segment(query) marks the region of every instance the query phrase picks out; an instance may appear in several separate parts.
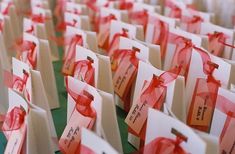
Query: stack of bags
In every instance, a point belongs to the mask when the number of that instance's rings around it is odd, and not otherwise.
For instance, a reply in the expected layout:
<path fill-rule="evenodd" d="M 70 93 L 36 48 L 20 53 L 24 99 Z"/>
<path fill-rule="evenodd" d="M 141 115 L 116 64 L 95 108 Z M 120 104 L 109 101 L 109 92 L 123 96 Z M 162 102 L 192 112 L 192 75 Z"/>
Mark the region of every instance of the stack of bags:
<path fill-rule="evenodd" d="M 0 109 L 2 126 L 1 130 L 7 139 L 5 153 L 49 154 L 60 150 L 61 153 L 75 154 L 80 153 L 124 153 L 121 141 L 120 131 L 127 131 L 129 137 L 125 139 L 140 153 L 182 154 L 187 153 L 198 154 L 235 153 L 235 85 L 235 1 L 209 0 L 57 0 L 55 6 L 52 0 L 3 0 L 0 5 Z M 52 62 L 59 60 L 58 47 L 63 49 L 61 74 L 65 78 L 63 84 L 67 92 L 67 124 L 58 140 L 50 109 L 60 108 Z M 129 130 L 119 130 L 116 112 L 116 105 L 127 113 L 125 120 Z"/>

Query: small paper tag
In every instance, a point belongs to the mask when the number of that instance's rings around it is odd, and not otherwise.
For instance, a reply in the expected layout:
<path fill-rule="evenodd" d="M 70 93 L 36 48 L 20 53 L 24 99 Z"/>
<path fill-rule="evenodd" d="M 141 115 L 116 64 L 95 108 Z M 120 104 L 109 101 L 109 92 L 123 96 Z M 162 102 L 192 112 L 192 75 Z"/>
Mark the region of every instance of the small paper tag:
<path fill-rule="evenodd" d="M 124 58 L 118 67 L 118 68 L 113 78 L 114 90 L 117 95 L 122 98 L 126 95 L 126 91 L 130 88 L 135 77 L 137 73 L 137 69 L 136 66 L 133 65 L 129 59 L 125 58 Z"/>
<path fill-rule="evenodd" d="M 208 50 L 210 53 L 216 56 L 222 56 L 222 54 L 224 50 L 224 46 L 221 42 L 221 41 L 224 42 L 225 42 L 225 38 L 218 37 L 214 37 L 210 39 L 209 38 Z"/>
<path fill-rule="evenodd" d="M 89 128 L 92 123 L 93 121 L 94 123 L 94 119 L 90 117 L 86 117 L 81 114 L 75 109 L 72 114 L 66 127 L 62 135 L 60 140 L 59 141 L 59 145 L 62 151 L 66 153 L 74 153 L 78 152 L 80 144 L 81 138 L 81 129 L 82 127 Z"/>
<path fill-rule="evenodd" d="M 17 154 L 21 153 L 21 151 L 23 144 L 25 140 L 26 132 L 26 124 L 24 124 L 26 123 L 22 124 L 21 128 L 17 130 L 13 130 L 8 140 L 8 142 L 4 153 L 7 154 Z"/>
<path fill-rule="evenodd" d="M 160 110 L 163 106 L 166 94 L 166 87 L 160 86 L 156 87 L 152 87 L 155 88 L 149 93 L 143 94 L 148 87 L 149 89 L 150 83 L 151 82 L 147 82 L 142 90 L 140 97 L 137 102 L 137 104 L 133 105 L 132 106 L 125 120 L 125 121 L 132 130 L 136 132 L 135 133 L 139 134 L 141 131 L 147 119 L 148 108 L 154 108 Z"/>
<path fill-rule="evenodd" d="M 212 83 L 208 83 L 206 79 L 197 79 L 196 86 L 194 90 L 194 92 L 188 115 L 188 124 L 193 127 L 206 132 L 209 130 L 213 114 L 215 106 L 216 98 L 216 97 L 210 95 L 214 95 L 212 94 L 211 93 L 215 92 L 217 93 L 217 87 L 213 87 Z"/>
<path fill-rule="evenodd" d="M 198 34 L 200 34 L 201 28 L 201 21 L 197 21 L 199 22 L 192 23 L 188 23 L 187 26 L 187 31 L 191 33 Z"/>

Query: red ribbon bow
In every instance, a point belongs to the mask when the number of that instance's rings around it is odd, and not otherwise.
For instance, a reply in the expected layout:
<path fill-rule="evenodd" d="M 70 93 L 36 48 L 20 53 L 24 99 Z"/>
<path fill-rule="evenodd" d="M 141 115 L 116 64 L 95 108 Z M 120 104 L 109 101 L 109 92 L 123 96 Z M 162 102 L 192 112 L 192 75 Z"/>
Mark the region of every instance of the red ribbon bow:
<path fill-rule="evenodd" d="M 7 6 L 2 12 L 3 15 L 8 15 L 9 13 L 9 11 L 10 7 L 14 4 L 12 2 L 8 2 Z"/>
<path fill-rule="evenodd" d="M 143 10 L 141 11 L 131 11 L 129 14 L 129 16 L 131 23 L 142 25 L 144 29 L 144 32 L 146 32 L 147 25 L 148 21 L 148 15 L 149 15 L 147 11 L 148 10 Z"/>
<path fill-rule="evenodd" d="M 56 29 L 58 32 L 62 32 L 66 31 L 67 26 L 75 27 L 77 23 L 77 19 L 76 21 L 74 18 L 72 22 L 66 22 L 62 21 L 61 23 L 57 24 Z"/>
<path fill-rule="evenodd" d="M 86 116 L 94 118 L 96 117 L 96 113 L 95 109 L 91 106 L 91 104 L 94 99 L 94 97 L 86 91 L 84 90 L 79 94 L 78 94 L 70 89 L 68 86 L 68 77 L 66 77 L 66 89 L 68 93 L 73 99 L 76 103 L 76 110 L 83 115 Z"/>
<path fill-rule="evenodd" d="M 165 2 L 165 6 L 169 7 L 171 10 L 170 15 L 169 13 L 169 17 L 176 18 L 181 18 L 182 14 L 181 8 L 180 8 L 175 4 L 174 3 L 172 0 L 166 0 Z"/>
<path fill-rule="evenodd" d="M 74 69 L 74 65 L 76 50 L 76 45 L 81 45 L 81 46 L 83 45 L 82 36 L 80 35 L 75 35 L 69 40 L 70 42 L 69 47 L 67 52 L 64 56 L 64 60 L 65 58 L 62 69 L 62 73 L 65 75 L 72 75 Z"/>
<path fill-rule="evenodd" d="M 6 114 L 4 122 L 2 128 L 3 131 L 12 131 L 20 129 L 20 128 L 24 122 L 25 118 L 26 112 L 22 107 L 14 107 L 10 112 Z"/>
<path fill-rule="evenodd" d="M 159 77 L 155 75 L 154 74 L 150 83 L 146 89 L 141 93 L 140 100 L 142 103 L 146 103 L 147 104 L 151 107 L 158 110 L 161 110 L 163 106 L 163 104 L 165 100 L 167 89 L 167 84 L 168 84 L 176 79 L 180 73 L 181 67 L 176 67 L 172 69 L 161 74 Z M 128 131 L 129 131 L 133 134 L 140 137 L 141 139 L 141 145 L 144 144 L 146 129 L 146 127 L 147 121 L 145 121 L 144 125 L 143 125 L 141 130 L 138 135 L 134 130 L 132 130 L 129 126 Z M 155 90 L 158 89 L 158 91 Z"/>
<path fill-rule="evenodd" d="M 133 7 L 133 2 L 129 2 L 125 0 L 121 0 L 120 2 L 119 0 L 119 9 L 122 10 L 131 10 Z"/>
<path fill-rule="evenodd" d="M 216 49 L 212 49 L 211 53 L 216 55 L 217 56 L 221 56 L 223 49 L 224 51 L 224 46 L 227 46 L 231 48 L 235 48 L 235 46 L 228 44 L 225 42 L 228 37 L 228 35 L 227 37 L 224 33 L 220 32 L 215 32 L 212 34 L 207 34 L 208 38 L 209 38 L 209 47 L 210 49 L 213 45 L 214 47 L 214 44 L 210 44 L 212 42 L 215 40 L 217 40 L 217 43 L 219 43 L 223 46 L 221 48 L 217 49 L 219 51 L 213 51 Z"/>
<path fill-rule="evenodd" d="M 73 76 L 78 75 L 78 76 L 84 73 L 85 71 L 85 75 L 84 75 L 82 80 L 83 80 L 90 85 L 94 86 L 94 75 L 95 71 L 92 65 L 92 61 L 90 60 L 80 60 L 82 61 L 75 62 L 74 73 L 73 71 Z"/>
<path fill-rule="evenodd" d="M 122 32 L 118 33 L 115 34 L 112 39 L 110 43 L 107 52 L 108 50 L 108 55 L 111 57 L 113 53 L 117 48 L 116 48 L 119 42 L 120 37 L 126 37 L 127 39 L 128 35 L 128 32 L 124 29 L 122 29 Z"/>
<path fill-rule="evenodd" d="M 32 68 L 35 68 L 36 66 L 37 61 L 36 60 L 37 54 L 35 57 L 36 47 L 36 43 L 35 43 L 31 41 L 28 41 L 22 40 L 16 43 L 16 47 L 17 51 L 19 51 L 17 58 L 18 56 L 20 60 L 20 58 L 23 52 L 27 52 L 27 59 L 29 62 Z"/>

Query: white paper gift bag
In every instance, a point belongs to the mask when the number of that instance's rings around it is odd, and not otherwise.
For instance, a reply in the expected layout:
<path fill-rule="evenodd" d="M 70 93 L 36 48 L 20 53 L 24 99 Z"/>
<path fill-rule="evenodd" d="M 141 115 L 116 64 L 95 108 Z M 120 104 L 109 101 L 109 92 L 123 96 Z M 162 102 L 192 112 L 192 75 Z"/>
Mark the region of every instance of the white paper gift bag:
<path fill-rule="evenodd" d="M 57 87 L 56 86 L 54 72 L 52 64 L 50 58 L 48 41 L 40 39 L 30 34 L 26 33 L 24 33 L 23 38 L 23 43 L 22 48 L 18 55 L 17 54 L 17 58 L 26 63 L 30 66 L 30 68 L 40 71 L 42 78 L 44 86 L 47 96 L 51 110 L 53 108 L 57 108 L 59 107 L 59 103 L 57 91 Z"/>
<path fill-rule="evenodd" d="M 145 3 L 137 2 L 135 3 L 133 3 L 132 11 L 136 11 L 147 10 L 149 12 L 153 12 L 151 13 L 158 12 L 160 13 L 160 7 L 157 5 L 150 5 Z"/>
<path fill-rule="evenodd" d="M 122 37 L 120 37 L 119 46 L 118 50 L 119 49 L 138 49 L 140 54 L 140 59 L 144 60 L 142 61 L 147 61 L 151 63 L 154 67 L 161 69 L 161 58 L 160 53 L 159 46 L 154 45 L 144 42 L 135 39 L 133 40 L 128 38 Z"/>
<path fill-rule="evenodd" d="M 91 30 L 90 21 L 89 17 L 86 15 L 78 15 L 73 13 L 67 12 L 65 12 L 64 15 L 64 20 L 65 24 L 67 24 L 80 29 L 87 30 L 87 31 Z"/>
<path fill-rule="evenodd" d="M 86 6 L 86 5 L 74 2 L 66 2 L 66 7 L 65 5 L 66 12 L 68 12 L 76 14 L 88 15 L 88 10 Z"/>
<path fill-rule="evenodd" d="M 179 23 L 179 27 L 184 30 L 195 34 L 200 34 L 201 28 L 201 24 L 204 22 L 211 22 L 213 23 L 214 18 L 214 14 L 210 13 L 206 13 L 197 11 L 189 8 L 182 10 L 182 16 Z"/>
<path fill-rule="evenodd" d="M 198 52 L 197 50 L 193 49 L 190 66 L 188 74 L 188 79 L 186 83 L 186 99 L 187 107 L 192 100 L 193 96 L 194 89 L 197 84 L 197 79 L 199 78 L 207 80 L 207 75 L 206 76 L 205 72 L 209 72 L 207 74 L 210 75 L 211 71 L 213 72 L 212 75 L 213 75 L 215 79 L 220 81 L 221 87 L 225 88 L 229 87 L 233 80 L 234 76 L 232 72 L 234 72 L 234 68 L 233 65 L 227 62 L 220 58 L 210 54 L 206 51 L 202 51 Z M 212 70 L 206 71 L 207 70 L 207 66 L 210 66 L 210 70 L 211 68 Z M 214 67 L 212 66 L 216 66 L 217 69 L 212 69 Z M 204 62 L 204 66 L 203 68 L 203 64 Z"/>
<path fill-rule="evenodd" d="M 182 10 L 184 10 L 186 8 L 186 4 L 182 1 L 166 0 L 164 4 L 164 15 L 168 17 L 175 18 L 179 18 L 177 19 L 181 18 L 182 14 Z"/>
<path fill-rule="evenodd" d="M 46 9 L 50 9 L 49 2 L 50 1 L 44 0 L 40 1 L 42 0 L 32 0 L 31 3 L 31 8 L 38 7 L 40 7 Z"/>
<path fill-rule="evenodd" d="M 49 123 L 51 136 L 53 138 L 57 138 L 57 136 L 50 108 L 48 100 L 44 87 L 40 72 L 38 71 L 31 70 L 28 65 L 14 58 L 13 59 L 13 78 L 16 77 L 20 78 L 24 80 L 25 79 L 24 76 L 26 74 L 30 75 L 29 76 L 26 82 L 25 88 L 26 89 L 22 90 L 24 96 L 29 103 L 32 103 L 46 111 Z M 25 86 L 20 84 L 24 84 L 25 81 L 22 82 L 24 83 L 15 82 L 18 80 L 13 80 L 13 90 L 15 90 L 21 93 L 21 88 L 20 90 L 19 86 Z M 53 143 L 53 147 L 54 151 L 57 151 L 58 150 L 58 146 L 55 144 L 57 143 Z M 22 72 L 24 72 L 23 76 L 22 77 Z"/>
<path fill-rule="evenodd" d="M 193 130 L 188 127 L 183 123 L 173 118 L 168 116 L 161 112 L 153 109 L 149 109 L 148 112 L 147 129 L 146 136 L 146 140 L 144 149 L 144 153 L 150 153 L 157 152 L 164 153 L 172 151 L 177 151 L 183 153 L 189 153 L 196 154 L 198 153 L 205 154 L 207 149 L 207 145 L 206 142 L 201 139 Z M 171 147 L 173 146 L 174 148 Z"/>
<path fill-rule="evenodd" d="M 194 34 L 190 33 L 187 32 L 179 29 L 170 28 L 168 38 L 166 50 L 165 55 L 164 66 L 164 70 L 167 70 L 171 68 L 173 59 L 177 49 L 178 43 L 176 43 L 178 39 L 179 41 L 181 37 L 182 37 L 191 41 L 194 45 L 199 46 L 201 46 L 201 43 L 202 41 L 200 37 Z M 173 41 L 172 39 L 173 37 Z"/>
<path fill-rule="evenodd" d="M 86 31 L 69 26 L 67 26 L 65 36 L 65 49 L 63 58 L 63 62 L 62 71 L 63 75 L 72 75 L 74 67 L 74 64 L 76 52 L 76 45 L 79 45 L 89 49 L 93 51 L 93 52 L 97 52 L 98 49 L 96 37 L 96 33 L 94 32 Z"/>
<path fill-rule="evenodd" d="M 234 48 L 229 46 L 233 46 L 234 40 L 234 33 L 232 29 L 229 29 L 215 25 L 211 23 L 202 23 L 201 26 L 201 30 L 200 34 L 203 35 L 207 35 L 208 39 L 207 44 L 207 50 L 214 55 L 217 56 L 228 59 L 231 59 L 233 49 Z"/>
<path fill-rule="evenodd" d="M 16 40 L 15 39 L 14 34 L 12 30 L 12 27 L 9 17 L 5 17 L 1 15 L 0 14 L 1 24 L 1 35 L 2 35 L 6 51 L 5 49 L 4 53 L 5 51 L 8 57 L 8 59 L 11 63 L 11 60 L 10 59 L 15 56 L 15 54 L 16 50 L 13 47 L 14 44 Z"/>
<path fill-rule="evenodd" d="M 108 50 L 106 51 L 109 56 L 112 54 L 115 49 L 117 49 L 119 42 L 119 40 L 121 36 L 126 37 L 132 39 L 136 38 L 136 39 L 144 41 L 144 36 L 143 27 L 141 26 L 128 24 L 120 21 L 114 20 L 112 20 L 111 23 L 109 38 L 109 41 Z"/>
<path fill-rule="evenodd" d="M 1 8 L 1 13 L 5 16 L 9 17 L 12 27 L 13 34 L 15 39 L 17 39 L 21 36 L 22 30 L 20 29 L 21 25 L 20 27 L 19 23 L 20 25 L 17 12 L 16 7 L 13 3 L 9 2 L 3 2 L 5 1 L 1 2 L 0 6 Z"/>
<path fill-rule="evenodd" d="M 176 20 L 171 18 L 166 17 L 156 13 L 149 13 L 148 21 L 146 29 L 145 41 L 149 43 L 156 44 L 156 45 L 160 45 L 161 53 L 161 59 L 164 60 L 166 48 L 166 43 L 168 38 L 169 28 L 171 27 L 175 27 L 176 23 Z"/>
<path fill-rule="evenodd" d="M 95 153 L 99 154 L 106 153 L 118 154 L 118 153 L 109 143 L 98 136 L 92 132 L 87 129 L 83 128 L 82 127 L 81 144 L 81 148 L 80 152 L 83 153 L 92 152 L 90 153 Z"/>
<path fill-rule="evenodd" d="M 103 91 L 113 94 L 112 71 L 111 73 L 111 71 L 110 58 L 106 56 L 101 55 L 94 52 L 81 46 L 77 45 L 76 48 L 75 64 L 73 77 L 80 80 L 85 82 Z"/>
<path fill-rule="evenodd" d="M 23 31 L 24 33 L 28 33 L 33 35 L 39 38 L 39 39 L 43 39 L 47 40 L 48 38 L 45 26 L 45 24 L 43 23 L 36 22 L 30 19 L 26 18 L 24 18 L 23 21 Z M 51 55 L 51 47 L 50 50 L 49 54 Z"/>
<path fill-rule="evenodd" d="M 117 151 L 122 152 L 121 138 L 120 138 L 116 115 L 115 110 L 115 105 L 113 99 L 113 95 L 99 90 L 85 83 L 74 78 L 68 76 L 66 79 L 66 84 L 68 93 L 68 97 L 67 104 L 68 102 L 67 119 L 67 125 L 63 133 L 59 142 L 61 150 L 67 152 L 74 152 L 78 150 L 80 145 L 81 137 L 81 127 L 84 127 L 93 130 L 97 135 L 102 137 L 110 143 Z M 83 109 L 81 108 L 86 107 Z"/>
<path fill-rule="evenodd" d="M 132 40 L 128 38 L 122 37 L 119 38 L 119 43 L 116 50 L 114 50 L 112 54 L 110 52 L 111 56 L 111 66 L 113 74 L 113 83 L 115 95 L 115 101 L 118 106 L 122 108 L 126 111 L 128 112 L 130 108 L 131 102 L 132 102 L 134 89 L 138 66 L 139 61 L 143 61 L 144 62 L 149 63 L 150 56 L 150 52 L 149 48 L 140 43 L 135 40 Z M 158 49 L 158 54 L 154 55 L 157 56 L 156 60 L 160 58 L 159 55 L 159 51 Z M 156 66 L 156 63 L 152 61 L 150 62 L 153 62 Z"/>
<path fill-rule="evenodd" d="M 7 122 L 14 122 L 9 120 L 8 118 L 13 115 L 8 115 L 6 116 L 9 117 L 5 119 L 6 123 L 3 124 L 3 131 L 8 134 L 7 139 L 8 137 L 8 142 L 5 151 L 5 153 L 11 152 L 16 153 L 20 153 L 22 152 L 27 154 L 32 153 L 38 154 L 41 153 L 46 153 L 50 154 L 54 153 L 52 146 L 52 140 L 49 129 L 49 124 L 48 124 L 46 112 L 42 109 L 32 104 L 27 104 L 26 100 L 24 99 L 19 95 L 15 92 L 11 90 L 9 90 L 9 104 L 8 113 L 13 113 L 17 115 L 22 120 L 14 119 L 10 119 L 15 121 L 15 125 L 14 123 L 13 128 L 8 126 Z"/>
<path fill-rule="evenodd" d="M 53 17 L 51 11 L 47 9 L 44 9 L 39 7 L 35 7 L 33 8 L 32 9 L 32 14 L 35 15 L 41 16 L 46 19 L 45 21 L 45 25 L 47 37 L 49 41 L 49 43 L 51 50 L 51 57 L 53 61 L 55 61 L 59 59 L 58 48 L 56 44 L 51 38 L 55 37 L 56 36 L 55 31 L 54 25 L 53 22 Z"/>
<path fill-rule="evenodd" d="M 162 111 L 163 105 L 166 105 L 171 112 L 178 118 L 184 121 L 184 118 L 186 110 L 184 100 L 184 78 L 175 74 L 174 75 L 171 73 L 179 73 L 179 68 L 176 68 L 164 73 L 164 71 L 159 70 L 148 64 L 141 62 L 140 61 L 139 65 L 134 94 L 133 103 L 129 113 L 125 121 L 126 121 L 132 130 L 130 132 L 128 136 L 128 141 L 137 148 L 139 148 L 141 143 L 140 139 L 144 140 L 146 126 L 145 122 L 147 119 L 147 112 L 146 112 L 148 108 L 154 108 Z M 162 76 L 160 80 L 163 82 L 161 87 L 161 83 L 153 92 L 150 92 L 150 87 L 155 80 L 155 76 L 157 77 Z M 141 103 L 146 95 L 146 101 L 148 105 L 147 106 L 142 108 L 141 106 L 145 106 L 146 105 L 141 105 Z"/>

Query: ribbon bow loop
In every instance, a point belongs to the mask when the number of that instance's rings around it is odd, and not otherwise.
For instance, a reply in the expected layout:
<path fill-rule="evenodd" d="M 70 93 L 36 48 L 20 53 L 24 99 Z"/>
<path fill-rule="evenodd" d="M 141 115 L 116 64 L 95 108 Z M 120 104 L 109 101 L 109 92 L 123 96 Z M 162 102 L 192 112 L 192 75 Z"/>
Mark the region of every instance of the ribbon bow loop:
<path fill-rule="evenodd" d="M 2 130 L 5 131 L 11 131 L 20 129 L 20 128 L 24 122 L 25 118 L 26 112 L 22 107 L 15 107 L 6 115 L 5 120 L 3 124 Z"/>

